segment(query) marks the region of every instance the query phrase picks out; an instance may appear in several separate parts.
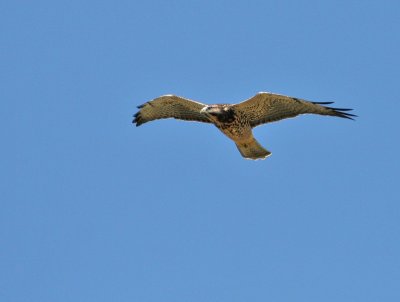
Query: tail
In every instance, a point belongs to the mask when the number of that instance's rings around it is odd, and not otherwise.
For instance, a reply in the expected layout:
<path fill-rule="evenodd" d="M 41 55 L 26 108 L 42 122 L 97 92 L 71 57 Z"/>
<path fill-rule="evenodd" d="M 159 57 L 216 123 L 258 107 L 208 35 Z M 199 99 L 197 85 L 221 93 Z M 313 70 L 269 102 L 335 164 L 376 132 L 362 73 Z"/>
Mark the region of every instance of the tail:
<path fill-rule="evenodd" d="M 270 155 L 272 153 L 265 149 L 253 138 L 251 141 L 244 143 L 236 143 L 236 145 L 239 151 L 244 158 L 256 160 L 254 159 L 264 159 Z"/>

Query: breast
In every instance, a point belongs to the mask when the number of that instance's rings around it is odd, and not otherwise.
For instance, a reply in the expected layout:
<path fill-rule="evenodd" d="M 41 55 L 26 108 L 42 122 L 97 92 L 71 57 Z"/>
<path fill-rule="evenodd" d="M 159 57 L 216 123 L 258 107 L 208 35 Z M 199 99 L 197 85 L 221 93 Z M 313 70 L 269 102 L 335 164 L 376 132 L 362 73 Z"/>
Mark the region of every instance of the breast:
<path fill-rule="evenodd" d="M 250 125 L 247 121 L 240 116 L 239 116 L 235 114 L 234 115 L 224 118 L 226 119 L 222 119 L 216 123 L 216 125 L 224 134 L 233 140 L 238 141 L 245 140 L 252 136 L 252 133 Z M 221 121 L 224 120 L 224 122 Z"/>

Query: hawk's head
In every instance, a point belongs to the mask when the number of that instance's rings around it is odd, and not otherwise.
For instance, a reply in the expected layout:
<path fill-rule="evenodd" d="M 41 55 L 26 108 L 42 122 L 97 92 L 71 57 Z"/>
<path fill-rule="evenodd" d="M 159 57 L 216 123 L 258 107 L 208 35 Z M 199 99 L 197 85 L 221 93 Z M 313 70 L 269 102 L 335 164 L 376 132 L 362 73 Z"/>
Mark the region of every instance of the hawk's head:
<path fill-rule="evenodd" d="M 224 123 L 230 123 L 234 121 L 235 117 L 235 113 L 231 105 L 221 105 L 217 104 L 219 105 L 213 105 L 205 106 L 200 112 L 206 115 L 212 120 L 215 122 Z"/>

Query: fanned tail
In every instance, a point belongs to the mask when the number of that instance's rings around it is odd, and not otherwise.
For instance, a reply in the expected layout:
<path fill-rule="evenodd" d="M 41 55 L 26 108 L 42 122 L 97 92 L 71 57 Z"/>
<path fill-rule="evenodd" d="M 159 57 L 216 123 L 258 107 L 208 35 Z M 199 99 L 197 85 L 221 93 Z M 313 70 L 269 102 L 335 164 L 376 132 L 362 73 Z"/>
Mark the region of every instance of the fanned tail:
<path fill-rule="evenodd" d="M 270 155 L 271 155 L 271 152 L 270 152 L 264 148 L 253 138 L 251 141 L 244 143 L 236 143 L 236 145 L 239 151 L 244 158 L 256 160 L 257 159 L 264 159 Z"/>

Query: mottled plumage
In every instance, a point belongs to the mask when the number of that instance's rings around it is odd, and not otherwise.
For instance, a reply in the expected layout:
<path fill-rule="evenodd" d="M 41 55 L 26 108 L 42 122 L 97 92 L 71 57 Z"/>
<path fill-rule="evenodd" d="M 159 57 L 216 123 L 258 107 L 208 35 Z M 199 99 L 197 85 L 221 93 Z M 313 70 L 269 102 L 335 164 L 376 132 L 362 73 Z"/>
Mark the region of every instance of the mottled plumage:
<path fill-rule="evenodd" d="M 291 118 L 301 114 L 315 114 L 333 116 L 350 119 L 357 116 L 346 112 L 353 109 L 339 108 L 334 108 L 326 106 L 334 102 L 312 102 L 296 98 L 265 92 L 261 92 L 251 98 L 241 103 L 231 105 L 227 104 L 207 105 L 177 96 L 171 95 L 162 96 L 139 106 L 139 110 L 134 116 L 133 122 L 137 126 L 150 121 L 158 119 L 171 118 L 208 123 L 212 123 L 226 135 L 235 142 L 238 149 L 243 157 L 250 159 L 263 159 L 272 154 L 262 147 L 254 138 L 251 129 L 262 124 L 281 120 L 287 118 Z"/>

